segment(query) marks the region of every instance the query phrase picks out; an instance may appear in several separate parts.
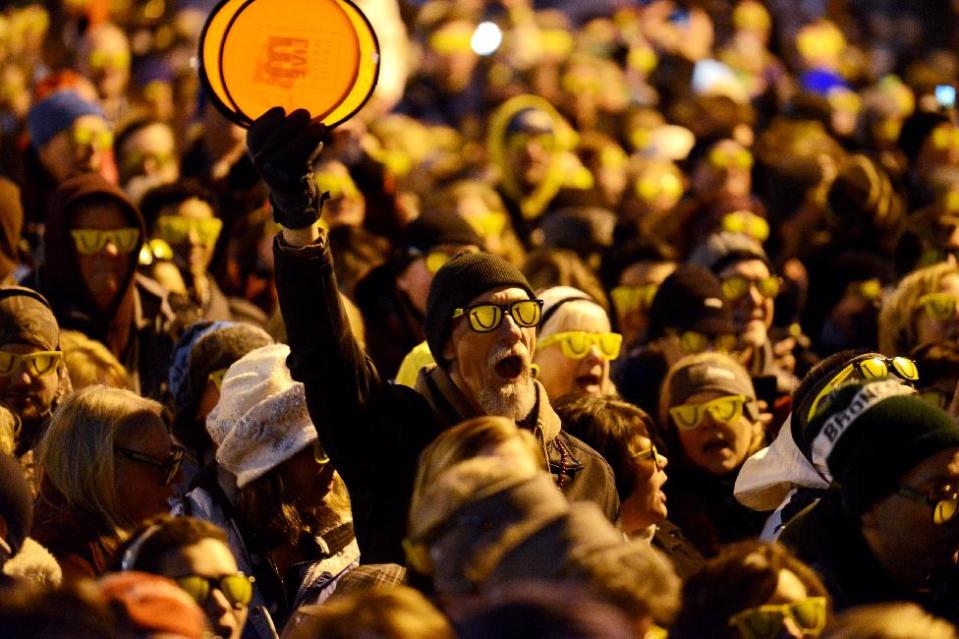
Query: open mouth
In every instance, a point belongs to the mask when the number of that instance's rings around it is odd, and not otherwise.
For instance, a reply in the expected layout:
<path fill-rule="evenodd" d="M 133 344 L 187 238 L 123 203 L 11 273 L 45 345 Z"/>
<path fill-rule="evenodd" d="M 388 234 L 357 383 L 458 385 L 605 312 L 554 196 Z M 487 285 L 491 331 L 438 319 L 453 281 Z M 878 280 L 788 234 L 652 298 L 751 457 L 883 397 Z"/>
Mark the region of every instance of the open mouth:
<path fill-rule="evenodd" d="M 702 448 L 703 452 L 708 453 L 717 453 L 729 448 L 730 447 L 727 441 L 723 439 L 715 439 L 704 444 Z"/>
<path fill-rule="evenodd" d="M 593 374 L 585 374 L 577 377 L 575 380 L 576 385 L 581 389 L 588 392 L 599 392 L 602 381 L 600 376 Z"/>
<path fill-rule="evenodd" d="M 523 358 L 518 355 L 510 355 L 498 361 L 495 365 L 495 371 L 499 377 L 510 380 L 518 378 L 523 371 Z"/>

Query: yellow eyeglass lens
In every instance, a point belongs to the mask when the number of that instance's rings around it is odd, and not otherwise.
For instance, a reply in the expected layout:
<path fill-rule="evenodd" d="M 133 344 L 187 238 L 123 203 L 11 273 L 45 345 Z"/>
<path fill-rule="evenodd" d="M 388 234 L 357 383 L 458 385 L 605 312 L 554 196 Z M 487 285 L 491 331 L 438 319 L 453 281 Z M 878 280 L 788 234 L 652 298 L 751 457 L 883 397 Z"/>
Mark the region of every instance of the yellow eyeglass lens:
<path fill-rule="evenodd" d="M 959 508 L 959 499 L 955 498 L 950 498 L 941 500 L 936 504 L 934 512 L 934 524 L 938 525 L 942 525 L 951 521 L 954 519 Z"/>
<path fill-rule="evenodd" d="M 947 293 L 931 293 L 920 297 L 919 303 L 934 319 L 943 320 L 951 319 L 955 314 L 958 297 Z"/>
<path fill-rule="evenodd" d="M 32 376 L 39 376 L 47 374 L 55 370 L 62 357 L 62 353 L 58 351 L 40 351 L 32 353 L 20 354 L 0 351 L 0 376 L 14 376 L 19 370 L 24 369 Z"/>
<path fill-rule="evenodd" d="M 536 326 L 539 322 L 541 314 L 541 304 L 536 300 L 520 301 L 512 305 L 511 309 L 511 313 L 514 319 L 520 326 L 527 327 Z"/>
<path fill-rule="evenodd" d="M 717 421 L 728 423 L 741 416 L 746 399 L 743 395 L 732 395 L 718 398 L 705 403 L 677 405 L 669 409 L 670 413 L 680 430 L 692 430 L 701 424 L 703 416 L 707 411 Z"/>
<path fill-rule="evenodd" d="M 176 580 L 179 586 L 199 604 L 204 605 L 210 592 L 209 582 L 204 578 L 197 576 L 187 576 L 181 577 Z"/>
<path fill-rule="evenodd" d="M 778 277 L 772 276 L 756 280 L 751 280 L 741 276 L 731 276 L 721 281 L 723 295 L 730 300 L 735 300 L 744 297 L 748 292 L 751 286 L 755 285 L 757 289 L 763 297 L 770 298 L 776 297 L 779 293 L 781 288 L 781 283 Z"/>
<path fill-rule="evenodd" d="M 629 313 L 637 310 L 641 308 L 649 308 L 658 289 L 658 285 L 654 284 L 648 284 L 640 286 L 621 286 L 614 288 L 611 292 L 612 299 L 615 306 L 621 314 Z"/>
<path fill-rule="evenodd" d="M 569 331 L 548 336 L 542 339 L 539 344 L 540 348 L 545 348 L 554 344 L 560 344 L 564 356 L 570 359 L 582 359 L 589 354 L 595 344 L 598 348 L 602 357 L 612 360 L 619 357 L 622 341 L 622 335 L 615 333 L 591 333 L 583 331 Z"/>
<path fill-rule="evenodd" d="M 474 329 L 479 331 L 482 330 L 486 331 L 491 330 L 498 326 L 501 320 L 502 311 L 498 306 L 490 305 L 481 305 L 470 310 L 470 320 Z"/>
<path fill-rule="evenodd" d="M 120 253 L 131 253 L 136 249 L 140 239 L 140 230 L 136 228 L 123 228 L 114 230 L 80 229 L 75 229 L 70 232 L 78 253 L 82 255 L 93 255 L 103 250 L 108 243 L 112 243 Z"/>
<path fill-rule="evenodd" d="M 425 259 L 426 267 L 431 273 L 436 274 L 451 258 L 448 254 L 441 251 L 435 251 L 428 254 Z"/>
<path fill-rule="evenodd" d="M 156 234 L 171 244 L 179 244 L 188 241 L 192 232 L 203 244 L 210 245 L 215 244 L 222 229 L 222 220 L 215 218 L 200 220 L 192 219 L 177 215 L 165 215 L 158 218 L 155 225 Z"/>

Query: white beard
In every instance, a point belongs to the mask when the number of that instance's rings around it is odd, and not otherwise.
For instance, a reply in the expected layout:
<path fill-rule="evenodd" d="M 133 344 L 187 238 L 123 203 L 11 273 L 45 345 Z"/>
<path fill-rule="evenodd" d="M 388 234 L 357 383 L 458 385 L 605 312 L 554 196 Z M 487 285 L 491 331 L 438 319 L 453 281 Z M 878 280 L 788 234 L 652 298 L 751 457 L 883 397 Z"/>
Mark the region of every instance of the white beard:
<path fill-rule="evenodd" d="M 534 408 L 536 401 L 536 387 L 528 374 L 520 377 L 514 382 L 495 388 L 483 388 L 477 398 L 477 402 L 487 415 L 506 417 L 518 421 L 526 418 Z"/>

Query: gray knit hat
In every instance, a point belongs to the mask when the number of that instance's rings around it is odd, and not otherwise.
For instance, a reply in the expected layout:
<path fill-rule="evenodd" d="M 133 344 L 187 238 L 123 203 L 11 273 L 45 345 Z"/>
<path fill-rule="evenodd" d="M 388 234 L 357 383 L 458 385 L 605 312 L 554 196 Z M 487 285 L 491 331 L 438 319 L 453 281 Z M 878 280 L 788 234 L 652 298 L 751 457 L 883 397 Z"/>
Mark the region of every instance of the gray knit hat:
<path fill-rule="evenodd" d="M 428 296 L 424 332 L 433 357 L 440 366 L 447 367 L 449 363 L 442 358 L 444 346 L 452 331 L 452 315 L 455 309 L 464 307 L 472 300 L 485 292 L 504 287 L 514 287 L 524 289 L 531 299 L 536 298 L 533 290 L 523 273 L 513 265 L 499 257 L 485 253 L 460 254 L 445 264 L 435 275 Z"/>

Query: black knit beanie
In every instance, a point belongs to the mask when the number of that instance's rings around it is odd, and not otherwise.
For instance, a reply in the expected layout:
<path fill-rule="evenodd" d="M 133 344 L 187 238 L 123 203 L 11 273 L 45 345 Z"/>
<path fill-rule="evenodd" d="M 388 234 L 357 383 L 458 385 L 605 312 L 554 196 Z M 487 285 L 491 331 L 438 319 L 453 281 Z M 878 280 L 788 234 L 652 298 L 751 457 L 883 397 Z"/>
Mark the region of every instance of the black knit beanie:
<path fill-rule="evenodd" d="M 536 297 L 524 274 L 510 263 L 494 255 L 482 253 L 456 255 L 435 274 L 428 296 L 424 332 L 431 352 L 436 362 L 445 368 L 449 365 L 442 356 L 444 346 L 452 331 L 452 316 L 454 309 L 464 307 L 472 300 L 485 292 L 504 287 L 514 287 L 524 289 L 531 299 Z"/>
<path fill-rule="evenodd" d="M 850 514 L 859 515 L 865 512 L 877 501 L 891 494 L 903 476 L 917 465 L 938 452 L 959 446 L 959 425 L 947 413 L 916 395 L 912 389 L 893 379 L 875 382 L 850 384 L 839 388 L 824 399 L 825 405 L 810 422 L 804 434 L 803 451 L 815 462 L 824 459 L 833 478 L 838 484 L 845 507 Z"/>
<path fill-rule="evenodd" d="M 32 526 L 34 512 L 32 493 L 28 484 L 24 478 L 20 465 L 16 458 L 6 453 L 0 453 L 0 515 L 6 523 L 8 531 L 4 539 L 9 544 L 14 555 L 19 551 Z"/>

